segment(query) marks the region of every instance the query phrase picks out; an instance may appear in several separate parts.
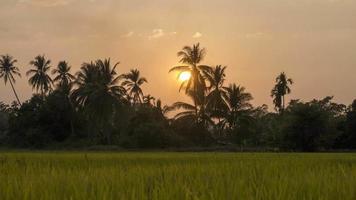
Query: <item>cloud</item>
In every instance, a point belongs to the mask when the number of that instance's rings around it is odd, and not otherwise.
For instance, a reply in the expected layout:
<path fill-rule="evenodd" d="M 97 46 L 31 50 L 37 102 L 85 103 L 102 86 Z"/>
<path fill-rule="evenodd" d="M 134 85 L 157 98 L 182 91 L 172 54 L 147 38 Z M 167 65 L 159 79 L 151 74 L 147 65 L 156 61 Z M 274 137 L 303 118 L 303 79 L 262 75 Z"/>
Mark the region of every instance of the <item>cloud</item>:
<path fill-rule="evenodd" d="M 67 5 L 73 1 L 74 0 L 18 0 L 18 4 L 23 4 L 39 6 L 44 7 L 64 6 Z"/>
<path fill-rule="evenodd" d="M 131 31 L 127 33 L 121 36 L 121 37 L 126 38 L 131 37 L 135 34 L 133 33 L 135 32 Z"/>
<path fill-rule="evenodd" d="M 197 32 L 191 37 L 195 38 L 198 38 L 202 37 L 202 33 L 198 32 Z"/>
<path fill-rule="evenodd" d="M 148 39 L 156 39 L 164 36 L 165 34 L 163 30 L 164 29 L 154 29 L 148 37 Z"/>

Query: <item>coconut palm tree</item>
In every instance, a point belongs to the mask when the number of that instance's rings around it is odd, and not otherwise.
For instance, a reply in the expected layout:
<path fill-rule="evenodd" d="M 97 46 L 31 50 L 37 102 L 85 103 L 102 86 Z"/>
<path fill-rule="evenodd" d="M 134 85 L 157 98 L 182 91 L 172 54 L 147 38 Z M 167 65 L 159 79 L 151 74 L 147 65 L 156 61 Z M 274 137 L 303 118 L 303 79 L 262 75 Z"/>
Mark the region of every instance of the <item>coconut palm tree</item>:
<path fill-rule="evenodd" d="M 207 100 L 207 108 L 211 110 L 211 113 L 213 117 L 217 117 L 219 119 L 221 118 L 223 114 L 228 108 L 228 107 L 224 99 L 225 95 L 226 97 L 226 92 L 223 87 L 225 79 L 225 74 L 226 66 L 222 67 L 221 65 L 218 65 L 214 68 L 212 68 L 206 71 L 204 71 L 204 78 L 209 82 Z"/>
<path fill-rule="evenodd" d="M 166 107 L 165 112 L 170 112 L 183 109 L 183 111 L 176 114 L 173 118 L 174 120 L 183 119 L 194 121 L 195 121 L 196 124 L 201 124 L 205 126 L 209 124 L 212 126 L 213 122 L 208 114 L 207 115 L 206 108 L 206 104 L 204 104 L 200 102 L 196 105 L 188 104 L 190 103 L 180 102 L 175 102 L 170 106 Z M 194 97 L 193 92 L 191 92 L 186 94 L 192 99 L 196 97 Z M 202 99 L 203 98 L 198 98 L 198 100 Z"/>
<path fill-rule="evenodd" d="M 48 91 L 52 90 L 52 86 L 53 82 L 51 78 L 48 74 L 50 70 L 51 66 L 51 61 L 46 59 L 44 55 L 37 55 L 33 61 L 30 61 L 30 66 L 31 64 L 34 68 L 35 69 L 31 69 L 25 74 L 28 76 L 32 75 L 29 79 L 29 84 L 33 86 L 31 87 L 37 91 L 37 92 L 40 91 L 42 96 L 43 97 Z"/>
<path fill-rule="evenodd" d="M 109 58 L 104 60 L 98 60 L 94 62 L 87 63 L 83 63 L 81 68 L 77 75 L 76 83 L 77 87 L 72 93 L 72 98 L 87 115 L 90 121 L 92 121 L 97 131 L 103 139 L 103 142 L 110 143 L 111 137 L 108 131 L 104 131 L 107 127 L 104 125 L 108 123 L 111 125 L 116 108 L 124 102 L 125 89 L 121 86 L 118 85 L 120 78 L 117 74 L 116 69 L 119 63 L 115 63 L 112 67 Z"/>
<path fill-rule="evenodd" d="M 276 109 L 280 112 L 282 112 L 285 108 L 285 95 L 290 94 L 291 92 L 290 85 L 294 84 L 292 79 L 287 77 L 287 76 L 283 71 L 276 79 L 276 84 L 272 90 L 271 92 L 271 96 L 274 98 L 273 101 L 274 104 Z"/>
<path fill-rule="evenodd" d="M 66 61 L 60 61 L 57 66 L 57 68 L 52 70 L 52 74 L 55 75 L 56 75 L 52 82 L 54 82 L 58 84 L 58 87 L 61 87 L 69 85 L 71 82 L 75 80 L 75 77 L 70 73 L 71 65 L 70 67 Z"/>
<path fill-rule="evenodd" d="M 186 93 L 193 96 L 193 100 L 196 114 L 197 116 L 198 108 L 198 98 L 205 94 L 206 90 L 206 86 L 205 81 L 203 75 L 203 71 L 209 70 L 211 67 L 204 65 L 200 65 L 201 61 L 204 59 L 206 52 L 205 48 L 201 48 L 199 43 L 192 45 L 192 47 L 188 46 L 184 46 L 182 50 L 177 53 L 178 57 L 180 57 L 180 61 L 183 65 L 173 67 L 168 72 L 178 71 L 180 75 L 180 73 L 186 72 L 190 72 L 191 78 L 187 80 L 182 82 L 179 91 L 184 88 Z"/>
<path fill-rule="evenodd" d="M 125 74 L 124 73 L 121 77 L 125 79 L 122 83 L 123 86 L 127 88 L 128 91 L 130 96 L 132 99 L 134 104 L 142 103 L 143 93 L 141 88 L 142 84 L 147 83 L 147 79 L 145 77 L 141 77 L 140 75 L 140 71 L 136 69 L 132 69 L 129 73 Z"/>
<path fill-rule="evenodd" d="M 224 124 L 228 124 L 228 125 L 230 129 L 236 127 L 239 121 L 239 120 L 243 120 L 247 118 L 249 118 L 248 114 L 252 106 L 250 102 L 253 98 L 251 94 L 247 92 L 245 92 L 245 88 L 241 86 L 237 86 L 236 84 L 230 84 L 229 87 L 224 87 L 224 89 L 226 93 L 224 98 L 228 106 L 228 110 L 226 111 L 225 116 L 222 122 Z"/>
<path fill-rule="evenodd" d="M 94 62 L 87 63 L 83 63 L 80 71 L 76 74 L 77 78 L 75 83 L 78 87 L 73 91 L 72 96 L 76 102 L 86 110 L 87 110 L 89 115 L 98 116 L 98 119 L 108 115 L 108 113 L 111 113 L 113 109 L 113 105 L 123 100 L 123 95 L 125 94 L 125 90 L 122 86 L 117 85 L 120 79 L 117 75 L 116 68 L 119 63 L 115 63 L 113 68 L 110 63 L 110 59 L 103 60 L 98 60 Z"/>
<path fill-rule="evenodd" d="M 8 81 L 9 81 L 15 96 L 20 106 L 21 104 L 21 103 L 15 89 L 13 84 L 16 82 L 14 75 L 21 77 L 18 67 L 15 66 L 15 63 L 18 61 L 9 55 L 1 55 L 0 62 L 0 78 L 3 78 L 6 86 L 7 82 Z"/>

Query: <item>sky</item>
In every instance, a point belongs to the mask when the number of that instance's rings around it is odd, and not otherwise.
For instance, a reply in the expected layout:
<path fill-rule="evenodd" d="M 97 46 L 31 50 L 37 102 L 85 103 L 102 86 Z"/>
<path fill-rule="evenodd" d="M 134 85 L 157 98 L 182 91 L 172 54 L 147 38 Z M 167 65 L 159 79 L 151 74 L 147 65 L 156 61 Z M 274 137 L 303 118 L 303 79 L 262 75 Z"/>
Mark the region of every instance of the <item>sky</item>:
<path fill-rule="evenodd" d="M 350 104 L 356 95 L 356 0 L 184 0 L 19 0 L 0 0 L 0 54 L 10 54 L 18 60 L 17 64 L 22 74 L 22 78 L 18 78 L 15 86 L 22 101 L 28 99 L 33 92 L 27 81 L 26 71 L 30 69 L 29 63 L 36 55 L 45 54 L 52 62 L 53 67 L 61 60 L 69 61 L 73 73 L 79 70 L 81 63 L 97 59 L 111 58 L 111 62 L 120 62 L 117 73 L 125 73 L 134 68 L 138 68 L 149 81 L 144 87 L 144 92 L 160 98 L 164 104 L 170 104 L 176 101 L 188 101 L 183 92 L 178 92 L 179 84 L 175 74 L 169 74 L 167 70 L 178 64 L 177 52 L 184 46 L 200 42 L 207 50 L 207 55 L 202 64 L 227 66 L 226 84 L 235 83 L 244 86 L 254 97 L 253 104 L 257 106 L 263 104 L 272 105 L 270 94 L 276 76 L 283 71 L 295 81 L 288 99 L 301 99 L 306 101 L 331 95 L 340 103 Z M 1 79 L 0 90 L 0 101 L 9 102 L 15 100 L 10 85 L 5 85 Z"/>

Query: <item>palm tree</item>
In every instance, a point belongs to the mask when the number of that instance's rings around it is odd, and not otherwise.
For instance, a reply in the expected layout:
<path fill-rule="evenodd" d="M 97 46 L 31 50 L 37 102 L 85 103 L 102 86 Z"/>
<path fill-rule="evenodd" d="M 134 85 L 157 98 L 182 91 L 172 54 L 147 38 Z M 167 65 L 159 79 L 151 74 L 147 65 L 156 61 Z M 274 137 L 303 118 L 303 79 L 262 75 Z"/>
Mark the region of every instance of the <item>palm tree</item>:
<path fill-rule="evenodd" d="M 120 79 L 116 72 L 116 68 L 119 63 L 116 63 L 112 68 L 110 63 L 110 59 L 103 60 L 98 60 L 94 62 L 88 63 L 83 63 L 81 69 L 77 74 L 77 78 L 75 84 L 79 87 L 73 91 L 72 96 L 77 103 L 88 111 L 89 111 L 88 115 L 99 116 L 103 116 L 101 117 L 109 115 L 106 113 L 111 113 L 113 109 L 113 105 L 123 100 L 123 95 L 125 94 L 125 90 L 122 86 L 117 85 Z"/>
<path fill-rule="evenodd" d="M 70 67 L 66 61 L 60 61 L 57 67 L 57 68 L 52 70 L 52 74 L 55 75 L 56 73 L 56 77 L 53 80 L 53 82 L 57 82 L 58 83 L 58 87 L 61 87 L 69 85 L 75 78 L 70 72 L 71 66 Z"/>
<path fill-rule="evenodd" d="M 30 66 L 31 65 L 36 69 L 30 69 L 26 74 L 27 76 L 32 75 L 29 80 L 29 82 L 33 89 L 36 89 L 37 92 L 40 91 L 42 96 L 43 97 L 46 93 L 52 89 L 52 84 L 53 82 L 51 78 L 48 74 L 51 67 L 50 62 L 51 64 L 51 61 L 46 59 L 44 55 L 37 55 L 34 60 L 30 62 Z"/>
<path fill-rule="evenodd" d="M 132 69 L 129 73 L 125 74 L 124 73 L 121 77 L 125 79 L 125 81 L 123 81 L 122 85 L 127 88 L 128 91 L 130 96 L 132 99 L 134 104 L 141 103 L 142 103 L 143 93 L 141 87 L 143 83 L 147 83 L 147 79 L 145 77 L 141 77 L 140 75 L 140 71 L 136 69 Z"/>
<path fill-rule="evenodd" d="M 6 86 L 7 82 L 8 81 L 9 81 L 15 96 L 19 104 L 20 106 L 21 104 L 21 103 L 17 94 L 14 87 L 15 80 L 14 75 L 21 77 L 18 67 L 15 66 L 15 63 L 18 61 L 9 55 L 1 55 L 0 62 L 0 78 L 3 78 Z"/>
<path fill-rule="evenodd" d="M 121 86 L 117 85 L 120 79 L 116 72 L 116 68 L 119 63 L 117 63 L 112 67 L 110 63 L 110 59 L 103 60 L 99 60 L 89 63 L 83 63 L 81 68 L 77 75 L 76 83 L 77 87 L 72 93 L 72 98 L 87 115 L 90 121 L 94 122 L 93 125 L 95 125 L 105 142 L 110 143 L 111 137 L 110 135 L 104 135 L 105 133 L 109 134 L 109 131 L 104 131 L 106 123 L 112 123 L 113 117 L 117 106 L 124 102 L 125 89 Z"/>
<path fill-rule="evenodd" d="M 165 112 L 169 112 L 178 110 L 183 109 L 184 111 L 177 113 L 173 118 L 174 120 L 183 119 L 187 120 L 194 121 L 198 124 L 202 124 L 205 126 L 209 124 L 213 124 L 213 122 L 208 114 L 207 115 L 206 109 L 206 105 L 201 103 L 194 105 L 188 103 L 182 102 L 175 102 L 170 106 L 166 107 Z M 191 92 L 187 94 L 191 99 L 195 98 L 193 94 L 193 92 Z M 197 98 L 200 99 L 202 98 Z"/>
<path fill-rule="evenodd" d="M 224 124 L 228 124 L 230 129 L 236 127 L 239 121 L 243 120 L 247 118 L 248 118 L 248 114 L 252 106 L 250 102 L 253 98 L 251 94 L 247 92 L 245 92 L 245 88 L 241 86 L 237 86 L 236 84 L 230 84 L 229 87 L 224 87 L 226 94 L 224 98 L 228 106 L 228 110 L 225 114 L 225 119 L 221 122 Z"/>
<path fill-rule="evenodd" d="M 209 84 L 210 84 L 208 88 L 209 92 L 207 96 L 207 108 L 211 110 L 212 114 L 213 117 L 217 117 L 220 121 L 220 116 L 221 118 L 223 114 L 228 108 L 228 107 L 224 99 L 224 96 L 226 96 L 226 92 L 223 88 L 223 86 L 225 79 L 225 74 L 226 66 L 222 67 L 221 65 L 217 65 L 216 67 L 204 72 L 204 76 L 206 80 L 208 80 Z"/>
<path fill-rule="evenodd" d="M 197 116 L 198 110 L 198 98 L 205 94 L 206 90 L 206 86 L 205 81 L 203 75 L 203 71 L 206 71 L 210 69 L 210 67 L 205 65 L 198 65 L 204 59 L 206 52 L 205 48 L 200 48 L 200 44 L 198 43 L 191 47 L 189 46 L 184 46 L 182 50 L 177 53 L 178 57 L 180 57 L 180 63 L 185 64 L 180 66 L 176 66 L 170 69 L 169 72 L 176 71 L 180 73 L 185 72 L 190 72 L 191 76 L 189 80 L 182 82 L 179 91 L 184 87 L 186 94 L 192 95 L 196 114 Z"/>
<path fill-rule="evenodd" d="M 155 106 L 155 98 L 149 94 L 144 96 L 143 97 L 143 104 L 147 105 L 148 106 Z"/>
<path fill-rule="evenodd" d="M 274 98 L 273 101 L 274 104 L 276 109 L 278 109 L 279 112 L 282 112 L 285 108 L 285 95 L 290 94 L 291 92 L 290 85 L 294 84 L 293 83 L 293 80 L 287 77 L 287 76 L 283 71 L 276 79 L 276 84 L 272 90 L 271 92 L 271 96 Z"/>

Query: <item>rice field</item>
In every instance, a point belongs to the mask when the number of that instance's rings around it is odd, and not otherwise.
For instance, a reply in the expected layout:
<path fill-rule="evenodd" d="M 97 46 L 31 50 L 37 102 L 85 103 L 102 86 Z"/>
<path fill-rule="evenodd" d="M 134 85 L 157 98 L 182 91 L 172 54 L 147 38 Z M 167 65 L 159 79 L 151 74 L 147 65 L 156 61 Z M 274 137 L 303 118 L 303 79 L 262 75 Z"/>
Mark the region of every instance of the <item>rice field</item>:
<path fill-rule="evenodd" d="M 193 200 L 204 199 L 299 199 L 356 199 L 356 154 L 319 154 L 231 153 L 117 153 L 103 152 L 97 153 L 73 152 L 0 152 L 0 200 L 11 199 L 15 200 L 28 199 L 38 200 L 45 199 L 81 199 L 85 200 L 96 199 L 121 199 L 125 200 L 136 199 Z"/>

